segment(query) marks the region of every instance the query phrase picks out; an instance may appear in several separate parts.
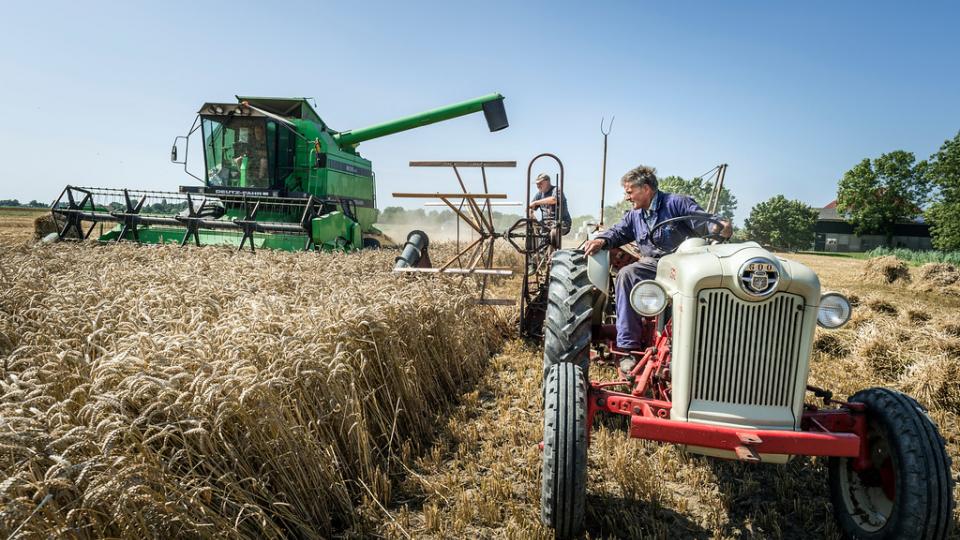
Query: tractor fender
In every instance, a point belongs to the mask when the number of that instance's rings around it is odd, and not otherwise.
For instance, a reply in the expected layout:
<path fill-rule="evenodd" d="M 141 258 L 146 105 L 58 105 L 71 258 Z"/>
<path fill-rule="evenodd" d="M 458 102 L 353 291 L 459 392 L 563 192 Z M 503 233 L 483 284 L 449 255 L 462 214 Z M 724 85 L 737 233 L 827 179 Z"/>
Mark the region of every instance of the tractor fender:
<path fill-rule="evenodd" d="M 607 303 L 610 290 L 610 252 L 604 249 L 587 258 L 587 275 L 590 282 L 598 292 L 594 297 L 594 308 L 593 312 L 594 324 L 601 324 Z"/>
<path fill-rule="evenodd" d="M 588 278 L 592 285 L 598 289 L 601 295 L 606 296 L 608 293 L 608 287 L 610 276 L 610 262 L 609 251 L 605 250 L 601 250 L 587 258 L 587 266 Z"/>

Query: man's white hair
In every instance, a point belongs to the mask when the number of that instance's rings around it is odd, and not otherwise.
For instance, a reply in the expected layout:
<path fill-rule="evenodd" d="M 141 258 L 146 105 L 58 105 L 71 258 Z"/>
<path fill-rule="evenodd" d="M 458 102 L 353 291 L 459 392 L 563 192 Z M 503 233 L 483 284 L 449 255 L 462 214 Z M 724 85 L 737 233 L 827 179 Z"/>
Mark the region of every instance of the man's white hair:
<path fill-rule="evenodd" d="M 636 187 L 640 187 L 644 185 L 649 185 L 653 190 L 658 190 L 658 181 L 656 175 L 656 169 L 645 165 L 641 165 L 629 171 L 621 178 L 621 183 L 625 188 L 628 184 Z"/>

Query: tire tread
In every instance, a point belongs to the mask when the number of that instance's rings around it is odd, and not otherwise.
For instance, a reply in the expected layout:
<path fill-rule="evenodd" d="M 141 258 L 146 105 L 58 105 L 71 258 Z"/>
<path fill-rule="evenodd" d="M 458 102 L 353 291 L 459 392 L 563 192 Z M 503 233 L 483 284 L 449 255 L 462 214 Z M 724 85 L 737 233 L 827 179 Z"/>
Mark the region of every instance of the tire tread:
<path fill-rule="evenodd" d="M 548 301 L 544 326 L 544 378 L 552 365 L 559 363 L 573 363 L 581 367 L 585 376 L 588 370 L 593 304 L 595 291 L 587 275 L 586 257 L 582 251 L 570 250 L 558 250 L 553 256 L 551 263 L 548 294 Z"/>
<path fill-rule="evenodd" d="M 890 450 L 897 457 L 899 470 L 895 506 L 887 524 L 880 531 L 870 532 L 860 530 L 847 513 L 840 486 L 839 475 L 844 473 L 848 460 L 843 458 L 830 458 L 830 485 L 835 515 L 845 535 L 850 538 L 898 538 L 917 537 L 932 540 L 937 540 L 949 537 L 953 516 L 953 482 L 950 457 L 946 452 L 945 441 L 923 407 L 910 397 L 889 388 L 868 388 L 848 398 L 850 402 L 862 403 L 867 406 L 868 421 L 878 422 L 887 436 Z"/>
<path fill-rule="evenodd" d="M 586 389 L 581 369 L 574 364 L 562 363 L 550 367 L 546 381 L 544 427 L 544 443 L 542 467 L 541 518 L 544 524 L 553 527 L 558 538 L 570 538 L 583 528 L 585 510 L 587 454 L 586 425 Z"/>

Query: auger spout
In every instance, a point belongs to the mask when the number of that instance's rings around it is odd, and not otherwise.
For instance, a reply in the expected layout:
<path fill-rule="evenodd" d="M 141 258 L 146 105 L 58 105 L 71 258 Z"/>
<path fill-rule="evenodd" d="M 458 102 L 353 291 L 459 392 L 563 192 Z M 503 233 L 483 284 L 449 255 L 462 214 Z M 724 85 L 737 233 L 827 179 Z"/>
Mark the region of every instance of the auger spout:
<path fill-rule="evenodd" d="M 355 146 L 361 142 L 420 127 L 477 112 L 483 111 L 486 118 L 489 130 L 493 132 L 504 129 L 509 126 L 503 102 L 504 98 L 499 92 L 427 111 L 417 114 L 359 129 L 341 132 L 333 135 L 334 140 L 342 147 Z"/>

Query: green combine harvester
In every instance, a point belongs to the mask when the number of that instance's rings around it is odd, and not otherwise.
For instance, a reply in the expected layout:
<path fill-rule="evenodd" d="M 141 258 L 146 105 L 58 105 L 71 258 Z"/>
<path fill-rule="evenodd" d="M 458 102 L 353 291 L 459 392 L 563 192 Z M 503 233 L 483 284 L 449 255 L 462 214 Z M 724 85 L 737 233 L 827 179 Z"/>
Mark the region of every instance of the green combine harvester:
<path fill-rule="evenodd" d="M 209 244 L 286 250 L 349 250 L 380 246 L 385 237 L 373 226 L 377 218 L 375 175 L 370 162 L 359 154 L 356 147 L 361 142 L 482 111 L 491 132 L 509 127 L 501 94 L 492 94 L 365 128 L 339 132 L 328 127 L 305 98 L 265 98 L 237 96 L 237 103 L 205 103 L 187 135 L 176 137 L 170 158 L 203 185 L 181 186 L 178 192 L 167 192 L 66 186 L 51 208 L 60 239 L 87 239 L 99 225 L 101 242 L 126 240 L 152 244 L 171 243 L 205 245 Z M 190 172 L 187 167 L 191 139 L 199 131 L 203 146 L 204 179 Z"/>

